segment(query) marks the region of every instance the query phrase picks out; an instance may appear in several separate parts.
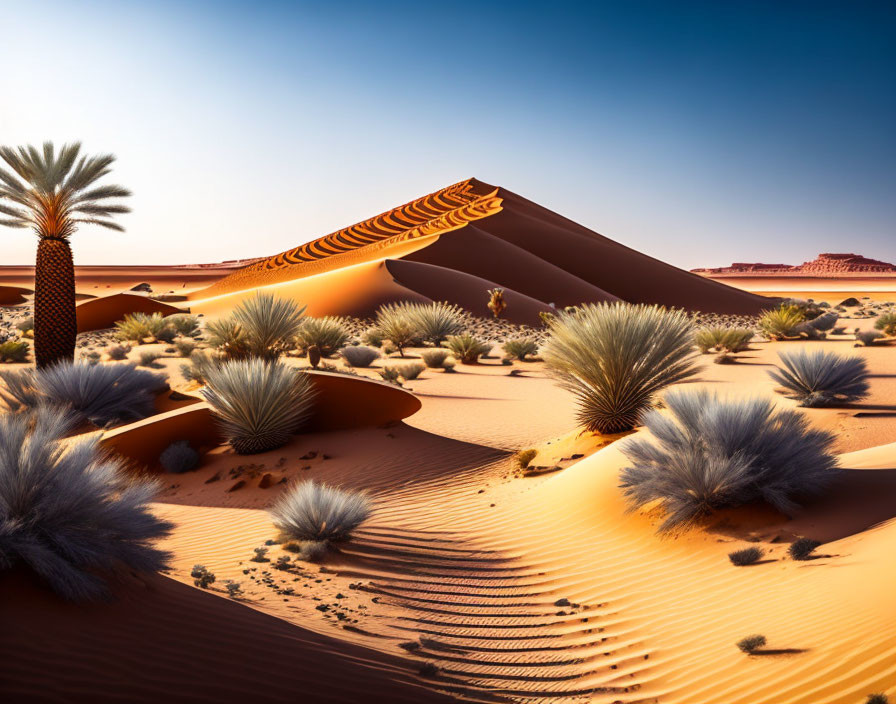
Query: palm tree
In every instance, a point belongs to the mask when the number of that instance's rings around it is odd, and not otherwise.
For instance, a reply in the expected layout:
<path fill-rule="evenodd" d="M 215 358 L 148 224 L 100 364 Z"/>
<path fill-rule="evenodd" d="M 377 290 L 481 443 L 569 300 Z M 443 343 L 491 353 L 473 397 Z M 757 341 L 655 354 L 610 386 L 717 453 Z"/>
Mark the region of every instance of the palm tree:
<path fill-rule="evenodd" d="M 116 185 L 94 186 L 97 181 L 110 172 L 114 155 L 80 156 L 81 143 L 63 145 L 57 156 L 52 142 L 45 142 L 41 153 L 36 147 L 0 147 L 0 157 L 10 167 L 11 172 L 0 167 L 0 217 L 0 225 L 18 228 L 31 228 L 39 238 L 36 261 L 34 308 L 34 342 L 37 367 L 46 367 L 58 361 L 73 359 L 77 332 L 73 260 L 69 239 L 81 224 L 93 224 L 119 231 L 124 228 L 108 219 L 116 214 L 131 212 L 127 206 L 106 203 L 106 199 L 130 196 L 130 191 Z"/>

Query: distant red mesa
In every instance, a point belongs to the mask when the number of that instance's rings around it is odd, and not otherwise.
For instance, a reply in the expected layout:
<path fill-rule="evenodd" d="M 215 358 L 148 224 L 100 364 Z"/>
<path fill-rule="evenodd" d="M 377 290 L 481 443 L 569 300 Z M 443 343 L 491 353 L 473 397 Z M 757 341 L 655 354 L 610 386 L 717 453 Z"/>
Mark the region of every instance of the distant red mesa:
<path fill-rule="evenodd" d="M 896 265 L 851 253 L 821 253 L 816 259 L 797 266 L 782 264 L 750 263 L 735 262 L 728 267 L 692 269 L 693 272 L 705 275 L 736 275 L 740 274 L 779 275 L 837 276 L 843 274 L 896 274 Z"/>

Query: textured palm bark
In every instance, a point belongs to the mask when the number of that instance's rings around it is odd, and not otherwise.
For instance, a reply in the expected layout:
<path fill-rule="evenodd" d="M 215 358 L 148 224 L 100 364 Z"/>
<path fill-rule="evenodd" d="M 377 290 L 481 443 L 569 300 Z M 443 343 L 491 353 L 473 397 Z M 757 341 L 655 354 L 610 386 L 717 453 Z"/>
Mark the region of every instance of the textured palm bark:
<path fill-rule="evenodd" d="M 73 361 L 77 332 L 73 255 L 68 243 L 65 239 L 44 237 L 38 243 L 35 277 L 34 316 L 34 349 L 37 368 L 44 368 L 61 361 Z"/>

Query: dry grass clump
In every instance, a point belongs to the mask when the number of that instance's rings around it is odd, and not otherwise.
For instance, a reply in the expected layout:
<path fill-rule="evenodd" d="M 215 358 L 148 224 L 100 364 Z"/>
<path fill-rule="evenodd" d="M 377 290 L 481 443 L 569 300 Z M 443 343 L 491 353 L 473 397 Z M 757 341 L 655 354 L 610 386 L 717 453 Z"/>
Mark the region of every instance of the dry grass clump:
<path fill-rule="evenodd" d="M 295 340 L 303 325 L 305 307 L 299 305 L 290 299 L 278 298 L 268 293 L 258 293 L 254 296 L 240 303 L 233 312 L 233 319 L 241 329 L 245 339 L 245 344 L 250 356 L 271 360 L 277 358 L 292 348 Z"/>
<path fill-rule="evenodd" d="M 404 364 L 398 365 L 397 369 L 400 377 L 406 381 L 417 379 L 424 370 L 426 368 L 424 364 L 413 362 Z"/>
<path fill-rule="evenodd" d="M 183 440 L 172 443 L 163 451 L 159 457 L 159 461 L 162 466 L 167 472 L 179 474 L 191 471 L 198 466 L 200 458 L 199 453 L 192 447 L 188 441 Z"/>
<path fill-rule="evenodd" d="M 371 347 L 361 345 L 357 346 L 351 346 L 343 348 L 339 353 L 347 365 L 351 367 L 365 368 L 369 367 L 377 359 L 381 356 L 380 350 Z"/>
<path fill-rule="evenodd" d="M 458 334 L 463 331 L 467 323 L 468 316 L 459 306 L 445 302 L 434 302 L 426 304 L 405 302 L 396 305 L 404 309 L 415 328 L 418 336 L 423 341 L 438 345 L 450 335 Z"/>
<path fill-rule="evenodd" d="M 625 441 L 621 449 L 633 464 L 623 469 L 620 476 L 625 495 L 633 509 L 658 501 L 666 516 L 659 531 L 667 531 L 687 524 L 718 509 L 763 500 L 786 514 L 796 509 L 795 497 L 819 493 L 835 475 L 836 459 L 829 451 L 834 439 L 830 433 L 810 428 L 804 415 L 790 410 L 776 410 L 772 402 L 764 399 L 725 399 L 705 390 L 668 393 L 664 399 L 668 414 L 656 410 L 646 414 L 643 420 L 653 438 L 636 438 Z"/>
<path fill-rule="evenodd" d="M 173 526 L 153 515 L 148 508 L 158 487 L 150 480 L 129 478 L 121 462 L 100 451 L 97 438 L 89 436 L 62 442 L 71 428 L 71 420 L 59 409 L 41 408 L 33 414 L 8 414 L 0 416 L 0 570 L 8 570 L 20 562 L 30 568 L 62 596 L 69 600 L 91 599 L 108 594 L 104 575 L 123 569 L 152 572 L 164 569 L 169 555 L 152 547 L 152 541 L 167 535 Z"/>
<path fill-rule="evenodd" d="M 796 305 L 783 304 L 777 308 L 763 313 L 759 320 L 759 332 L 768 339 L 773 340 L 791 339 L 798 337 L 798 327 L 806 318 L 805 313 Z"/>
<path fill-rule="evenodd" d="M 761 549 L 754 547 L 734 551 L 728 554 L 731 563 L 737 566 L 745 566 L 753 564 L 759 561 L 763 555 L 763 551 Z"/>
<path fill-rule="evenodd" d="M 249 349 L 247 336 L 242 328 L 234 318 L 223 318 L 218 320 L 206 322 L 205 333 L 206 339 L 210 347 L 218 351 L 227 359 L 241 359 L 249 356 Z"/>
<path fill-rule="evenodd" d="M 348 540 L 355 529 L 371 516 L 370 502 L 365 493 L 354 492 L 311 481 L 305 481 L 288 488 L 269 511 L 275 525 L 285 537 L 301 541 L 323 542 L 330 544 Z"/>
<path fill-rule="evenodd" d="M 885 312 L 878 317 L 873 326 L 887 336 L 896 336 L 896 312 Z"/>
<path fill-rule="evenodd" d="M 421 357 L 428 368 L 443 368 L 446 360 L 450 355 L 450 351 L 443 348 L 435 348 L 421 352 Z"/>
<path fill-rule="evenodd" d="M 656 305 L 635 305 L 618 302 L 586 305 L 570 313 L 561 313 L 549 323 L 549 338 L 541 350 L 548 369 L 560 383 L 577 397 L 579 421 L 589 430 L 604 433 L 616 433 L 632 429 L 651 404 L 657 391 L 694 375 L 693 334 L 690 319 L 682 311 L 671 311 Z"/>
<path fill-rule="evenodd" d="M 864 398 L 869 392 L 867 361 L 860 357 L 850 357 L 822 350 L 809 351 L 802 349 L 791 352 L 785 352 L 778 354 L 784 367 L 778 367 L 768 372 L 773 379 L 786 389 L 787 396 L 797 399 L 802 407 L 819 407 L 847 403 Z"/>
<path fill-rule="evenodd" d="M 695 342 L 701 353 L 706 354 L 711 352 L 724 353 L 737 353 L 747 349 L 754 334 L 753 330 L 749 328 L 733 328 L 718 326 L 699 328 L 695 333 Z"/>
<path fill-rule="evenodd" d="M 204 370 L 207 386 L 202 392 L 218 419 L 223 433 L 238 454 L 249 454 L 263 452 L 285 445 L 311 413 L 315 392 L 307 374 L 299 372 L 279 362 L 268 362 L 258 359 L 228 361 L 218 366 L 213 365 Z"/>
<path fill-rule="evenodd" d="M 812 559 L 814 550 L 822 544 L 818 541 L 807 538 L 800 538 L 789 545 L 788 552 L 792 559 L 799 561 L 804 561 Z"/>
<path fill-rule="evenodd" d="M 740 640 L 736 645 L 742 651 L 748 654 L 753 654 L 766 645 L 767 641 L 765 636 L 761 635 L 751 635 Z"/>
<path fill-rule="evenodd" d="M 0 362 L 9 363 L 23 363 L 27 361 L 29 354 L 29 347 L 28 343 L 11 340 L 0 342 Z"/>
<path fill-rule="evenodd" d="M 105 350 L 110 360 L 117 361 L 121 361 L 126 360 L 128 355 L 131 350 L 131 347 L 127 345 L 112 345 Z"/>
<path fill-rule="evenodd" d="M 165 326 L 165 321 L 161 313 L 148 314 L 139 312 L 125 315 L 123 320 L 115 322 L 117 330 L 116 334 L 119 339 L 125 341 L 133 341 L 139 344 L 148 340 L 156 340 L 158 335 Z"/>
<path fill-rule="evenodd" d="M 389 340 L 403 358 L 404 354 L 404 349 L 420 339 L 420 334 L 416 321 L 408 310 L 408 304 L 393 303 L 382 306 L 378 309 L 376 316 L 376 327 L 382 337 L 382 341 Z"/>
<path fill-rule="evenodd" d="M 512 339 L 505 342 L 501 349 L 510 357 L 524 362 L 527 356 L 535 356 L 538 351 L 538 346 L 537 342 L 531 339 Z"/>
<path fill-rule="evenodd" d="M 321 318 L 306 318 L 299 329 L 296 339 L 299 349 L 306 353 L 309 347 L 316 346 L 322 357 L 330 357 L 347 344 L 350 338 L 350 333 L 342 319 L 338 317 L 329 316 Z"/>
<path fill-rule="evenodd" d="M 451 352 L 455 358 L 463 364 L 471 365 L 477 363 L 480 356 L 489 354 L 492 345 L 482 340 L 476 338 L 468 333 L 464 333 L 460 335 L 453 335 L 448 337 L 444 344 Z"/>

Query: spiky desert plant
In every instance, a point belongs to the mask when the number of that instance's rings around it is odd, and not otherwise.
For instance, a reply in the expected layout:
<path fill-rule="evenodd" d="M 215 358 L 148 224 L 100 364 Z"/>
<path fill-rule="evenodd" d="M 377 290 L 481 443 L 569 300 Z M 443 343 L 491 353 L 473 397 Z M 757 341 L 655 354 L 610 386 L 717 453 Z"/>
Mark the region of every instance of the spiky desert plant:
<path fill-rule="evenodd" d="M 476 364 L 480 356 L 487 354 L 491 349 L 491 345 L 484 341 L 476 338 L 468 333 L 464 333 L 460 335 L 453 335 L 448 337 L 444 344 L 459 361 L 463 364 Z"/>
<path fill-rule="evenodd" d="M 731 552 L 728 555 L 731 563 L 737 566 L 745 566 L 754 564 L 760 560 L 763 555 L 763 551 L 759 548 L 755 547 L 751 547 Z"/>
<path fill-rule="evenodd" d="M 798 332 L 797 328 L 805 319 L 805 314 L 798 306 L 781 304 L 778 308 L 762 313 L 758 324 L 761 334 L 771 340 L 778 340 L 797 337 Z"/>
<path fill-rule="evenodd" d="M 617 303 L 588 304 L 571 313 L 563 312 L 549 323 L 549 337 L 541 352 L 550 373 L 576 396 L 579 405 L 578 418 L 588 430 L 604 433 L 616 433 L 632 429 L 653 401 L 655 394 L 667 386 L 691 377 L 695 372 L 691 321 L 685 313 L 653 305 Z"/>
<path fill-rule="evenodd" d="M 179 356 L 184 357 L 189 357 L 197 347 L 197 342 L 192 337 L 180 337 L 173 340 L 173 345 Z"/>
<path fill-rule="evenodd" d="M 59 361 L 73 361 L 77 331 L 73 259 L 69 240 L 81 224 L 91 224 L 123 232 L 122 227 L 110 219 L 116 215 L 130 212 L 127 206 L 107 203 L 108 199 L 130 196 L 130 192 L 117 185 L 96 186 L 96 182 L 109 173 L 114 155 L 80 156 L 81 144 L 64 144 L 57 154 L 52 142 L 45 142 L 41 151 L 30 145 L 16 148 L 0 147 L 0 157 L 12 171 L 0 168 L 0 225 L 32 229 L 38 238 L 35 275 L 34 314 L 35 355 L 37 367 L 44 368 Z"/>
<path fill-rule="evenodd" d="M 362 346 L 351 346 L 343 348 L 339 353 L 342 357 L 347 365 L 353 367 L 365 368 L 370 366 L 373 362 L 381 356 L 380 350 L 374 348 L 361 345 Z"/>
<path fill-rule="evenodd" d="M 811 559 L 813 551 L 822 544 L 820 542 L 809 538 L 800 538 L 789 545 L 788 552 L 792 559 L 799 561 L 805 561 Z"/>
<path fill-rule="evenodd" d="M 351 336 L 349 331 L 345 324 L 344 320 L 338 317 L 329 316 L 321 318 L 307 318 L 303 321 L 296 337 L 300 349 L 305 350 L 315 344 L 323 357 L 329 357 L 346 345 Z"/>
<path fill-rule="evenodd" d="M 800 405 L 806 407 L 820 407 L 852 402 L 866 397 L 869 393 L 868 372 L 866 361 L 862 357 L 840 355 L 836 353 L 822 350 L 809 351 L 802 349 L 792 352 L 783 352 L 778 355 L 784 367 L 777 367 L 767 373 L 786 390 L 786 395 L 799 401 Z"/>
<path fill-rule="evenodd" d="M 233 312 L 233 317 L 245 333 L 250 355 L 264 359 L 276 359 L 294 346 L 294 342 L 303 324 L 305 306 L 301 306 L 290 299 L 276 297 L 272 294 L 259 292 L 254 296 L 241 302 Z"/>
<path fill-rule="evenodd" d="M 381 306 L 378 310 L 376 316 L 376 327 L 382 334 L 384 339 L 389 340 L 399 352 L 400 356 L 404 357 L 404 348 L 411 345 L 421 334 L 413 317 L 409 315 L 406 305 L 393 303 Z"/>
<path fill-rule="evenodd" d="M 882 331 L 885 335 L 890 336 L 896 335 L 896 312 L 886 312 L 879 315 L 874 324 L 874 327 L 878 330 Z"/>
<path fill-rule="evenodd" d="M 414 362 L 403 364 L 397 367 L 400 377 L 406 381 L 410 381 L 418 378 L 425 368 L 425 365 Z"/>
<path fill-rule="evenodd" d="M 382 332 L 379 328 L 372 326 L 364 331 L 364 332 L 361 336 L 361 342 L 366 345 L 377 348 L 381 347 L 385 338 Z"/>
<path fill-rule="evenodd" d="M 518 338 L 509 340 L 505 342 L 502 348 L 509 357 L 524 361 L 527 356 L 537 354 L 538 348 L 537 343 L 533 340 L 525 338 Z"/>
<path fill-rule="evenodd" d="M 428 368 L 442 368 L 446 360 L 450 355 L 450 351 L 443 348 L 433 348 L 435 349 L 426 350 L 421 353 L 421 357 Z"/>
<path fill-rule="evenodd" d="M 288 489 L 269 511 L 274 524 L 286 538 L 304 541 L 317 541 L 338 542 L 348 540 L 355 529 L 371 516 L 370 502 L 365 493 L 354 492 L 310 481 L 303 481 Z"/>
<path fill-rule="evenodd" d="M 623 442 L 622 451 L 632 463 L 620 472 L 621 486 L 632 510 L 658 500 L 666 516 L 659 531 L 667 531 L 724 507 L 738 506 L 756 500 L 764 500 L 782 512 L 789 513 L 796 508 L 795 498 L 820 492 L 835 475 L 836 459 L 829 451 L 834 437 L 829 433 L 811 428 L 803 414 L 790 410 L 777 410 L 771 401 L 759 398 L 727 399 L 705 390 L 669 392 L 664 399 L 668 414 L 655 410 L 645 414 L 643 421 L 653 438 L 635 438 Z"/>
<path fill-rule="evenodd" d="M 247 336 L 241 325 L 232 317 L 226 317 L 206 323 L 205 332 L 209 346 L 219 351 L 226 359 L 243 359 L 249 356 L 249 344 Z"/>
<path fill-rule="evenodd" d="M 193 470 L 198 466 L 200 457 L 198 452 L 194 449 L 187 440 L 172 442 L 159 456 L 159 462 L 166 471 L 172 473 L 182 473 Z"/>
<path fill-rule="evenodd" d="M 202 392 L 217 418 L 223 433 L 235 451 L 241 454 L 249 454 L 267 451 L 285 445 L 311 413 L 315 393 L 314 388 L 306 373 L 298 372 L 280 362 L 270 362 L 256 358 L 245 360 L 230 360 L 218 366 L 210 366 L 205 371 L 207 386 Z"/>
<path fill-rule="evenodd" d="M 167 554 L 152 547 L 151 541 L 166 535 L 173 526 L 151 514 L 149 505 L 158 487 L 147 479 L 129 479 L 120 461 L 100 451 L 97 437 L 84 437 L 74 440 L 62 441 L 72 427 L 64 413 L 56 409 L 42 408 L 33 414 L 7 414 L 0 416 L 0 571 L 21 563 L 35 572 L 63 597 L 73 600 L 100 597 L 108 592 L 104 576 L 121 568 L 150 572 L 166 567 Z"/>
<path fill-rule="evenodd" d="M 26 362 L 29 354 L 29 343 L 10 340 L 4 342 L 0 342 L 0 362 L 21 363 Z"/>
<path fill-rule="evenodd" d="M 119 340 L 128 341 L 133 341 L 140 343 L 148 339 L 156 339 L 166 324 L 162 315 L 158 312 L 150 314 L 139 312 L 131 314 L 126 314 L 123 319 L 114 323 L 117 329 L 116 335 Z"/>
<path fill-rule="evenodd" d="M 200 337 L 200 319 L 196 316 L 188 314 L 175 314 L 165 317 L 165 324 L 174 331 L 175 337 L 192 338 Z"/>
<path fill-rule="evenodd" d="M 695 342 L 701 353 L 706 354 L 712 351 L 732 353 L 740 352 L 747 349 L 754 334 L 753 330 L 748 328 L 735 328 L 720 326 L 712 326 L 698 329 L 695 333 Z"/>
<path fill-rule="evenodd" d="M 0 395 L 4 395 L 8 406 L 13 410 L 48 405 L 60 407 L 76 422 L 87 421 L 99 427 L 114 423 L 139 419 L 152 413 L 155 395 L 167 386 L 164 376 L 127 365 L 103 365 L 84 362 L 61 362 L 49 367 L 37 370 L 24 370 L 0 374 L 6 384 L 5 395 L 0 388 Z"/>
<path fill-rule="evenodd" d="M 489 299 L 487 306 L 495 318 L 498 318 L 507 307 L 504 295 L 504 289 L 498 288 L 488 290 Z"/>
<path fill-rule="evenodd" d="M 424 341 L 437 345 L 449 336 L 462 332 L 467 322 L 467 316 L 459 306 L 445 302 L 432 302 L 427 304 L 417 303 L 397 304 L 400 306 L 404 306 L 420 337 Z"/>

